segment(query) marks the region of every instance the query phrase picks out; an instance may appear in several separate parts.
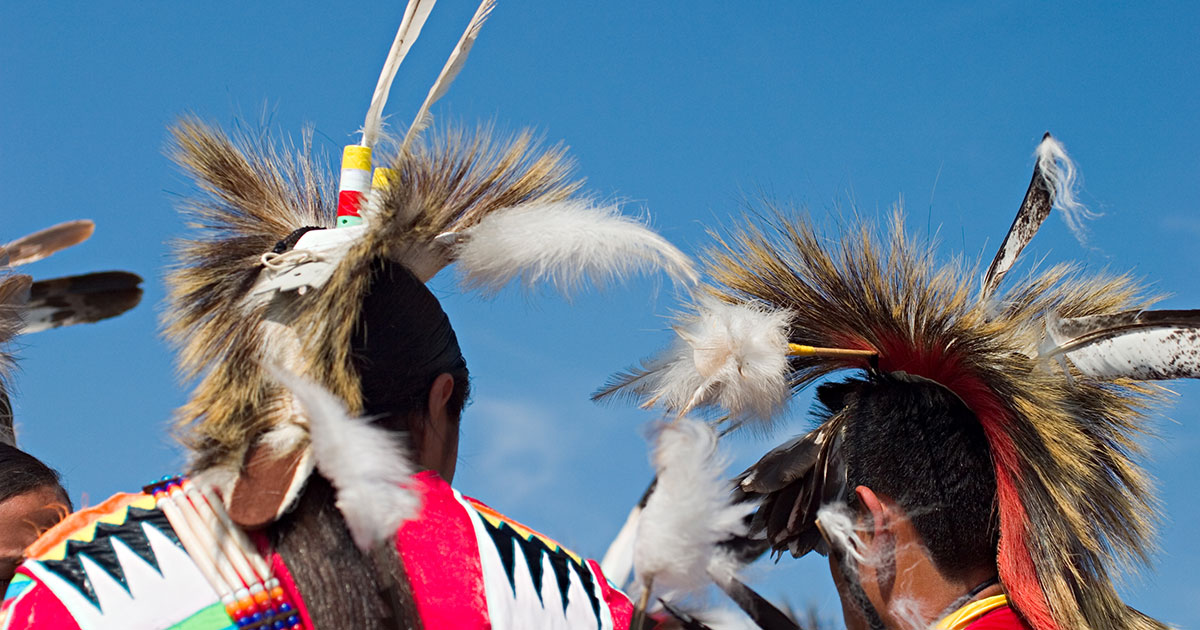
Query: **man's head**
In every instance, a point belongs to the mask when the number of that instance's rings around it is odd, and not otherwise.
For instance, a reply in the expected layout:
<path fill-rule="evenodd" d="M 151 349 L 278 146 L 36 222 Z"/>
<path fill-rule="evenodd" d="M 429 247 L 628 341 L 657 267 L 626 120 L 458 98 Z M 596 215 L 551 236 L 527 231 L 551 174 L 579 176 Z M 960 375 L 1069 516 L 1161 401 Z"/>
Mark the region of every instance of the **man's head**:
<path fill-rule="evenodd" d="M 452 326 L 436 297 L 408 270 L 399 264 L 380 259 L 372 266 L 370 288 L 364 299 L 352 341 L 354 366 L 360 377 L 364 402 L 364 414 L 390 430 L 407 432 L 416 462 L 422 467 L 438 471 L 447 480 L 452 480 L 457 456 L 459 418 L 469 396 L 469 374 Z"/>
<path fill-rule="evenodd" d="M 25 548 L 34 542 L 40 533 L 51 527 L 71 511 L 70 501 L 60 483 L 58 474 L 36 458 L 10 445 L 0 443 L 0 591 L 6 588 L 23 556 Z"/>
<path fill-rule="evenodd" d="M 852 608 L 870 620 L 873 615 L 894 616 L 896 604 L 902 598 L 924 599 L 936 608 L 995 575 L 998 526 L 995 510 L 995 479 L 987 441 L 976 417 L 957 396 L 935 382 L 899 373 L 823 386 L 817 395 L 830 412 L 842 415 L 845 421 L 842 451 L 847 473 L 848 505 L 865 561 L 834 554 L 833 572 L 850 622 Z M 927 616 L 941 610 L 925 610 Z"/>

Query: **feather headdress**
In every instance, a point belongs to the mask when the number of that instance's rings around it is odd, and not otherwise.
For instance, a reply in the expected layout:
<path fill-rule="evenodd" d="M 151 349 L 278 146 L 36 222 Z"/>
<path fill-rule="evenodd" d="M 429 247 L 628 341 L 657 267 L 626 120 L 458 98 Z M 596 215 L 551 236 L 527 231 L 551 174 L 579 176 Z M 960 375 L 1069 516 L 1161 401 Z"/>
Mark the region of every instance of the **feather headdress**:
<path fill-rule="evenodd" d="M 379 109 L 373 101 L 362 144 L 347 148 L 338 192 L 306 140 L 298 151 L 279 149 L 245 136 L 230 136 L 194 119 L 185 119 L 173 129 L 172 156 L 196 181 L 202 193 L 183 206 L 200 233 L 177 244 L 178 265 L 168 278 L 171 305 L 166 315 L 167 336 L 180 347 L 183 374 L 201 380 L 178 418 L 196 470 L 241 470 L 248 449 L 266 439 L 280 452 L 305 450 L 309 437 L 293 397 L 265 372 L 264 364 L 274 363 L 311 381 L 344 402 L 351 416 L 363 413 L 362 381 L 352 364 L 351 342 L 374 264 L 381 259 L 402 265 L 423 283 L 451 263 L 457 267 L 464 286 L 491 294 L 512 281 L 547 282 L 567 292 L 585 281 L 601 282 L 639 270 L 662 270 L 679 282 L 693 282 L 697 277 L 689 259 L 643 224 L 577 194 L 581 183 L 570 178 L 571 165 L 561 147 L 541 148 L 527 132 L 501 139 L 491 129 L 415 131 L 371 176 L 371 146 L 379 125 Z M 485 0 L 427 102 L 437 99 L 457 72 L 492 5 Z M 406 51 L 430 2 L 424 1 L 403 28 L 375 95 L 385 94 L 397 50 Z M 362 172 L 375 184 L 361 187 Z M 427 105 L 416 123 L 425 124 Z"/>
<path fill-rule="evenodd" d="M 83 323 L 92 323 L 120 315 L 136 306 L 142 298 L 141 278 L 131 272 L 109 271 L 35 281 L 29 275 L 9 274 L 0 278 L 0 348 L 5 348 L 16 335 Z M 0 247 L 0 257 L 6 270 L 41 260 L 60 250 L 79 244 L 90 237 L 95 228 L 91 220 L 76 220 L 61 223 L 14 240 Z M 13 356 L 0 349 L 0 440 L 11 445 L 15 443 L 11 405 L 7 395 L 7 379 L 14 365 Z"/>
<path fill-rule="evenodd" d="M 1161 391 L 1143 380 L 1199 376 L 1200 311 L 1145 311 L 1151 302 L 1128 276 L 1089 276 L 1073 266 L 1060 266 L 1034 274 L 1000 293 L 1000 281 L 1050 210 L 1070 165 L 1046 136 L 1029 191 L 1006 240 L 984 279 L 982 297 L 974 291 L 973 269 L 960 263 L 938 266 L 929 245 L 908 237 L 898 213 L 885 231 L 863 224 L 849 226 L 840 237 L 821 234 L 805 219 L 779 213 L 763 227 L 744 227 L 708 253 L 707 270 L 713 280 L 706 292 L 724 304 L 779 315 L 786 324 L 786 343 L 776 347 L 772 365 L 785 356 L 782 371 L 762 380 L 757 369 L 739 372 L 760 382 L 731 382 L 725 386 L 749 390 L 782 380 L 793 392 L 835 371 L 901 372 L 938 383 L 958 396 L 979 420 L 993 459 L 1000 533 L 997 569 L 1012 602 L 1036 629 L 1162 627 L 1121 602 L 1113 586 L 1114 575 L 1146 561 L 1152 544 L 1155 504 L 1146 475 L 1134 461 L 1147 410 Z M 765 496 L 757 520 L 774 548 L 802 555 L 820 543 L 815 524 L 818 508 L 845 495 L 845 470 L 839 458 L 843 421 L 835 412 L 810 433 L 771 452 L 742 476 L 742 490 Z M 641 370 L 620 377 L 609 388 L 650 395 L 671 390 L 685 353 L 670 351 L 674 360 L 651 359 Z M 662 397 L 669 405 L 683 399 Z"/>

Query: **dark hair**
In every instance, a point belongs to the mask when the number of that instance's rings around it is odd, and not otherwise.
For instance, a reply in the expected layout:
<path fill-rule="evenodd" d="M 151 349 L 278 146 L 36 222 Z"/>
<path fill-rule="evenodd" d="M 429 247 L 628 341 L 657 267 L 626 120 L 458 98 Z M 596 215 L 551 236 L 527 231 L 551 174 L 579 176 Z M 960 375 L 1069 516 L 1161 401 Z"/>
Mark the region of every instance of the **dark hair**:
<path fill-rule="evenodd" d="M 354 544 L 341 513 L 336 506 L 336 494 L 330 483 L 317 473 L 308 480 L 295 509 L 271 526 L 270 535 L 273 548 L 282 556 L 305 602 L 314 630 L 353 628 L 361 630 L 384 630 L 421 628 L 410 585 L 394 545 L 382 545 L 369 554 L 363 554 Z"/>
<path fill-rule="evenodd" d="M 984 432 L 974 413 L 954 393 L 933 381 L 900 373 L 822 386 L 817 395 L 831 412 L 847 414 L 842 450 L 846 462 L 848 488 L 863 485 L 894 500 L 904 509 L 939 570 L 953 579 L 965 578 L 968 571 L 995 565 L 999 531 L 995 508 L 996 486 L 990 451 Z"/>
<path fill-rule="evenodd" d="M 420 431 L 422 427 L 413 424 L 425 415 L 430 388 L 441 373 L 448 373 L 455 379 L 454 388 L 447 405 L 451 418 L 457 421 L 469 396 L 469 373 L 454 331 L 437 298 L 404 265 L 378 258 L 372 265 L 369 290 L 363 301 L 358 321 L 352 337 L 352 360 L 361 382 L 365 415 L 392 429 L 400 431 Z"/>
<path fill-rule="evenodd" d="M 59 474 L 35 457 L 11 445 L 0 443 L 0 502 L 45 487 L 54 488 L 60 495 L 70 509 L 70 502 L 66 491 L 61 484 Z"/>
<path fill-rule="evenodd" d="M 454 377 L 454 388 L 447 404 L 451 419 L 457 422 L 469 394 L 469 374 L 453 329 L 437 298 L 405 266 L 381 258 L 372 262 L 368 294 L 364 297 L 351 341 L 352 363 L 360 379 L 365 415 L 384 427 L 408 435 L 422 431 L 429 391 L 438 375 L 448 373 Z M 309 480 L 293 512 L 271 526 L 272 542 L 290 569 L 299 590 L 303 593 L 314 628 L 420 628 L 420 623 L 409 583 L 395 545 L 382 545 L 369 554 L 362 554 L 352 541 L 336 502 L 336 494 L 328 481 L 316 473 Z"/>

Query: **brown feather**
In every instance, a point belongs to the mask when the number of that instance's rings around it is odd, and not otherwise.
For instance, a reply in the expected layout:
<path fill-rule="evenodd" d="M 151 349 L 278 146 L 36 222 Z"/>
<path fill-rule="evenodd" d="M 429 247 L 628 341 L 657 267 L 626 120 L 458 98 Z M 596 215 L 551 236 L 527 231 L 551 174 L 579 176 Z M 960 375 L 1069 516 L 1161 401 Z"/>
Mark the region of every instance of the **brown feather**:
<path fill-rule="evenodd" d="M 58 224 L 15 240 L 2 247 L 8 258 L 8 266 L 18 266 L 40 260 L 56 252 L 80 243 L 89 238 L 94 230 L 94 223 L 89 220 L 76 220 Z"/>
<path fill-rule="evenodd" d="M 34 282 L 30 289 L 29 299 L 24 312 L 25 326 L 22 332 L 29 333 L 83 323 L 92 323 L 120 315 L 138 305 L 142 297 L 141 278 L 134 273 L 114 271 L 93 273 Z"/>

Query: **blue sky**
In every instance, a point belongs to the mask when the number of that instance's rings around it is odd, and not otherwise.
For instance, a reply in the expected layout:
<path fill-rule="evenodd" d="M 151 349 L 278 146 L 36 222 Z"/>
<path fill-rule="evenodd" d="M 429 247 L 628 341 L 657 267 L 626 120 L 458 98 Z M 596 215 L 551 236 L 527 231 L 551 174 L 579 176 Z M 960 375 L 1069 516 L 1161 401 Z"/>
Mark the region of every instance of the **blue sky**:
<path fill-rule="evenodd" d="M 434 113 L 442 121 L 492 121 L 502 131 L 531 127 L 570 146 L 591 192 L 649 215 L 657 228 L 691 254 L 708 244 L 706 229 L 729 224 L 745 200 L 763 196 L 795 203 L 819 218 L 842 206 L 875 217 L 902 200 L 914 231 L 937 231 L 943 255 L 992 256 L 1028 184 L 1033 149 L 1046 129 L 1063 141 L 1083 172 L 1082 200 L 1100 214 L 1082 245 L 1053 217 L 1026 253 L 1025 262 L 1079 260 L 1092 270 L 1130 271 L 1169 295 L 1167 308 L 1200 307 L 1200 121 L 1200 8 L 1188 3 L 924 3 L 898 12 L 873 3 L 823 8 L 805 3 L 629 2 L 530 2 L 501 0 L 458 81 Z M 68 218 L 94 218 L 98 230 L 89 242 L 29 268 L 38 277 L 120 268 L 146 277 L 144 305 L 119 320 L 22 338 L 15 401 L 22 445 L 63 471 L 73 498 L 93 503 L 183 466 L 166 424 L 187 393 L 156 330 L 171 239 L 186 232 L 171 203 L 191 189 L 162 155 L 166 125 L 184 113 L 293 138 L 313 124 L 318 145 L 332 154 L 354 139 L 404 4 L 232 2 L 133 4 L 90 2 L 64 10 L 50 3 L 10 3 L 0 13 L 0 190 L 4 190 L 4 240 Z M 491 301 L 458 292 L 448 272 L 432 282 L 457 329 L 475 380 L 474 404 L 466 412 L 457 486 L 585 553 L 599 556 L 650 477 L 641 426 L 654 415 L 621 406 L 595 407 L 587 397 L 607 376 L 668 342 L 665 318 L 678 301 L 669 283 L 655 277 L 565 301 L 550 294 L 506 293 Z M 1195 491 L 1200 451 L 1200 385 L 1173 383 L 1179 399 L 1153 426 L 1163 438 L 1149 443 L 1147 465 L 1159 480 L 1165 515 L 1157 567 L 1123 586 L 1131 605 L 1185 627 L 1200 619 Z M 442 0 L 397 78 L 387 112 L 399 127 L 408 123 L 475 6 Z M 754 577 L 768 595 L 836 617 L 837 606 L 820 558 L 755 567 Z M 771 437 L 746 436 L 728 444 L 739 466 L 806 426 L 807 396 L 795 400 L 793 419 Z"/>

